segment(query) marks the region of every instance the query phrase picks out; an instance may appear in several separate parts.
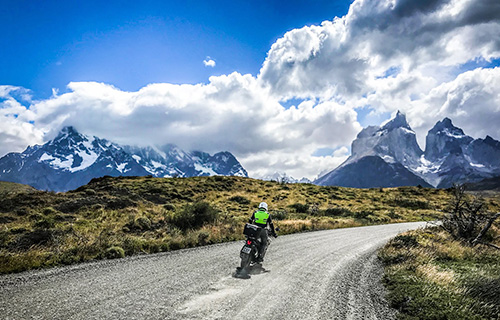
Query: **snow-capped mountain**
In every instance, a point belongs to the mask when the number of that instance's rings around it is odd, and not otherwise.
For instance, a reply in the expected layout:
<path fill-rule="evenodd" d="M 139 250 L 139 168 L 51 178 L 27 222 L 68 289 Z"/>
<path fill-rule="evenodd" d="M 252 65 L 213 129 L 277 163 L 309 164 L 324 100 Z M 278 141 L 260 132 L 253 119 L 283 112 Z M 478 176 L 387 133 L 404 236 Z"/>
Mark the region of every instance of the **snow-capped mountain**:
<path fill-rule="evenodd" d="M 286 174 L 288 173 L 282 172 L 274 172 L 276 173 L 262 177 L 261 180 L 270 181 L 274 181 L 282 183 L 312 183 L 310 182 L 312 181 L 307 178 L 303 177 L 302 179 L 296 179 L 293 177 Z"/>
<path fill-rule="evenodd" d="M 129 146 L 122 146 L 97 137 L 91 137 L 78 133 L 74 127 L 64 127 L 56 138 L 41 146 L 28 147 L 23 153 L 10 153 L 0 159 L 0 180 L 22 183 L 44 190 L 64 191 L 73 189 L 87 183 L 93 178 L 106 175 L 115 176 L 123 175 L 130 176 L 137 176 L 152 175 L 156 177 L 184 177 L 210 175 L 223 175 L 248 176 L 246 171 L 230 152 L 221 152 L 214 155 L 198 151 L 190 152 L 185 152 L 173 145 L 168 145 L 159 148 L 153 147 L 142 148 Z"/>
<path fill-rule="evenodd" d="M 499 142 L 488 136 L 484 139 L 474 139 L 464 133 L 462 129 L 454 126 L 449 118 L 445 118 L 434 126 L 428 133 L 426 140 L 426 149 L 424 154 L 421 159 L 421 166 L 414 170 L 432 184 L 437 187 L 449 187 L 455 182 L 461 183 L 466 182 L 476 182 L 486 178 L 490 178 L 496 175 L 500 175 L 500 142 Z"/>
<path fill-rule="evenodd" d="M 500 143 L 488 136 L 484 139 L 474 139 L 464 133 L 462 129 L 454 126 L 448 117 L 437 123 L 428 133 L 426 140 L 426 149 L 424 153 L 417 144 L 415 132 L 411 129 L 407 122 L 404 114 L 397 112 L 396 117 L 381 127 L 377 126 L 370 126 L 362 130 L 352 144 L 352 154 L 342 165 L 317 179 L 314 183 L 322 185 L 334 185 L 354 187 L 385 187 L 418 185 L 440 187 L 449 187 L 454 183 L 474 182 L 484 179 L 500 175 Z"/>
<path fill-rule="evenodd" d="M 362 130 L 352 144 L 352 155 L 340 166 L 314 181 L 315 184 L 365 188 L 374 187 L 392 187 L 410 185 L 430 186 L 426 181 L 407 168 L 418 165 L 420 157 L 423 153 L 416 140 L 416 135 L 407 122 L 404 114 L 398 112 L 396 117 L 381 127 L 377 126 L 370 126 Z"/>

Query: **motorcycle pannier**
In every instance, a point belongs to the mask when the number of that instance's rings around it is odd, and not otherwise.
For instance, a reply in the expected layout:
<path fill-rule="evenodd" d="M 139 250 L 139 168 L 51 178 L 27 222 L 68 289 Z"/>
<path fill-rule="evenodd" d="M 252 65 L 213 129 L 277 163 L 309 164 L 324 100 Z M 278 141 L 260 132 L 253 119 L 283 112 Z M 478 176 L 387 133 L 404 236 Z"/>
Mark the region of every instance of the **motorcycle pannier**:
<path fill-rule="evenodd" d="M 256 238 L 258 238 L 262 229 L 262 228 L 259 227 L 255 225 L 247 223 L 244 228 L 244 230 L 243 234 L 249 237 Z"/>

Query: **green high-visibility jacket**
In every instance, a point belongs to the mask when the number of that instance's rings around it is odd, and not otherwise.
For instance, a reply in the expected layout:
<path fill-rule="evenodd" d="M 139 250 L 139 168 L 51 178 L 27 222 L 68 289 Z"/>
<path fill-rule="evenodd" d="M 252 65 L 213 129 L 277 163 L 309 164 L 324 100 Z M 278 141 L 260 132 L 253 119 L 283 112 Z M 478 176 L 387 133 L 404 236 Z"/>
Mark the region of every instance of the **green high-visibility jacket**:
<path fill-rule="evenodd" d="M 263 210 L 260 210 L 254 213 L 255 223 L 258 224 L 266 226 L 270 216 L 269 213 Z"/>
<path fill-rule="evenodd" d="M 267 211 L 259 209 L 253 213 L 250 219 L 249 218 L 249 223 L 256 223 L 254 224 L 260 227 L 265 228 L 269 225 L 273 234 L 275 233 L 275 230 L 273 222 L 271 216 Z"/>

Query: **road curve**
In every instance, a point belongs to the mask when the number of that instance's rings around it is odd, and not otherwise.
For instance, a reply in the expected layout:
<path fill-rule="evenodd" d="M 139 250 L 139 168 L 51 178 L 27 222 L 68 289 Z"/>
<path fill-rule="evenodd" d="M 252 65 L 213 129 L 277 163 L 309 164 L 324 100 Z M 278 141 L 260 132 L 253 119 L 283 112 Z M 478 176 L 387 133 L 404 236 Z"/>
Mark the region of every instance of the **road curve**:
<path fill-rule="evenodd" d="M 237 279 L 231 276 L 239 262 L 239 252 L 243 242 L 235 242 L 154 255 L 140 256 L 117 260 L 102 261 L 55 269 L 0 276 L 0 313 L 4 319 L 254 319 L 257 312 L 261 319 L 388 319 L 394 318 L 394 313 L 387 305 L 384 299 L 384 289 L 380 282 L 382 268 L 376 257 L 376 250 L 391 238 L 403 231 L 425 226 L 425 222 L 386 225 L 332 230 L 281 236 L 272 243 L 268 251 L 264 265 L 268 272 L 254 275 L 249 280 Z"/>

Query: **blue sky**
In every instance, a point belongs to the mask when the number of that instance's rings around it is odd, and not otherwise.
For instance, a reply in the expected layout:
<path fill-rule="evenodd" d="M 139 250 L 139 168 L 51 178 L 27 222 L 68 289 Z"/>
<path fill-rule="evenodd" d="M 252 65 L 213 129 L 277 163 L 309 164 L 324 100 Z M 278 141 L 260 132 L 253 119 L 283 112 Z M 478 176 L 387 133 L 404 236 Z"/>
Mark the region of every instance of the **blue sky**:
<path fill-rule="evenodd" d="M 0 41 L 0 83 L 23 87 L 31 90 L 36 97 L 46 98 L 51 95 L 53 87 L 63 91 L 70 81 L 96 81 L 111 84 L 123 90 L 134 91 L 150 83 L 164 82 L 182 84 L 206 83 L 211 75 L 229 74 L 233 72 L 257 74 L 273 42 L 291 29 L 306 25 L 317 24 L 346 14 L 350 1 L 188 1 L 147 1 L 11 1 L 0 8 L 0 28 L 3 32 Z M 205 67 L 202 62 L 209 55 L 216 63 L 215 68 Z"/>
<path fill-rule="evenodd" d="M 254 178 L 280 171 L 297 178 L 314 178 L 337 167 L 349 157 L 351 144 L 363 127 L 382 124 L 399 110 L 404 113 L 422 148 L 428 130 L 446 116 L 473 138 L 484 138 L 487 134 L 500 141 L 500 0 L 355 0 L 339 1 L 313 0 L 305 1 L 25 1 L 2 1 L 0 11 L 0 157 L 10 152 L 21 152 L 29 145 L 45 143 L 65 125 L 72 125 L 83 133 L 130 145 L 159 145 L 173 143 L 186 150 L 231 151 Z"/>

